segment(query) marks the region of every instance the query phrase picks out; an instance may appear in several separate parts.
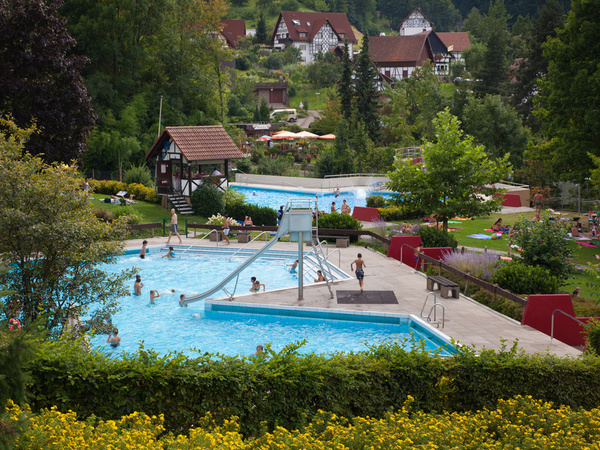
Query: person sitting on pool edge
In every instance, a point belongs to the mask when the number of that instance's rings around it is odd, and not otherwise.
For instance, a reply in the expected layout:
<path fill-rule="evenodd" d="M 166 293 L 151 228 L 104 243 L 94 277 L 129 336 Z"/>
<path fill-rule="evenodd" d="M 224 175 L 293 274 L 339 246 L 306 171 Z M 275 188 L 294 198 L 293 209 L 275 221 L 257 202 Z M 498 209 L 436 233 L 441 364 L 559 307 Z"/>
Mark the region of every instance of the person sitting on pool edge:
<path fill-rule="evenodd" d="M 106 342 L 110 344 L 112 347 L 116 347 L 120 345 L 121 337 L 118 336 L 118 332 L 119 332 L 117 328 L 114 328 L 111 333 L 110 331 Z"/>
<path fill-rule="evenodd" d="M 264 291 L 266 291 L 266 289 L 265 284 L 260 283 L 260 281 L 255 278 L 257 277 L 251 277 L 252 286 L 250 290 L 250 292 L 254 292 L 254 293 L 259 291 L 261 286 L 262 286 Z"/>
<path fill-rule="evenodd" d="M 165 257 L 170 259 L 175 257 L 174 248 L 171 246 L 170 245 L 169 250 L 166 255 L 163 255 L 163 259 Z"/>

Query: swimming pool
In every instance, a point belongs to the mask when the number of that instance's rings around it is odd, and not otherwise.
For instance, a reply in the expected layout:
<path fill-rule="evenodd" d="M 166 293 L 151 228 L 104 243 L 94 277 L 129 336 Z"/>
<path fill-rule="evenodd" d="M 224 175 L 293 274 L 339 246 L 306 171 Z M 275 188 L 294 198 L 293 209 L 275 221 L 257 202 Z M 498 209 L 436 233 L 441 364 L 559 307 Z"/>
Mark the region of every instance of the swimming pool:
<path fill-rule="evenodd" d="M 279 351 L 290 343 L 306 339 L 306 345 L 300 349 L 300 353 L 329 353 L 337 351 L 357 351 L 366 349 L 365 344 L 393 337 L 410 338 L 412 332 L 417 337 L 428 339 L 436 330 L 423 332 L 406 322 L 400 323 L 397 318 L 372 320 L 372 315 L 359 316 L 352 312 L 329 311 L 330 316 L 324 317 L 325 310 L 314 310 L 312 316 L 308 315 L 309 309 L 279 308 L 263 306 L 250 312 L 249 307 L 236 303 L 244 299 L 236 294 L 236 302 L 225 302 L 226 306 L 213 307 L 214 300 L 199 301 L 186 308 L 179 307 L 178 302 L 180 294 L 188 296 L 202 292 L 214 285 L 244 261 L 245 257 L 232 256 L 233 250 L 209 248 L 183 254 L 184 247 L 175 248 L 179 256 L 172 260 L 161 258 L 163 249 L 152 248 L 143 261 L 135 253 L 119 257 L 117 264 L 108 269 L 115 272 L 133 266 L 138 267 L 144 284 L 141 296 L 130 295 L 119 299 L 122 309 L 112 317 L 112 324 L 119 329 L 122 344 L 115 350 L 106 343 L 106 334 L 92 337 L 92 345 L 113 355 L 136 352 L 141 343 L 163 355 L 175 350 L 191 356 L 206 352 L 230 355 L 251 355 L 259 344 L 271 343 L 273 349 Z M 291 274 L 286 264 L 293 262 L 296 252 L 270 251 L 265 257 L 258 260 L 241 274 L 237 294 L 249 292 L 251 276 L 256 276 L 269 290 L 296 287 L 298 282 L 297 274 Z M 150 304 L 149 293 L 150 289 L 159 291 L 160 295 L 155 304 Z M 425 347 L 433 352 L 440 344 L 430 338 Z M 280 295 L 297 297 L 297 289 L 285 289 Z M 312 270 L 309 256 L 306 269 L 308 278 Z M 337 270 L 336 276 L 343 278 L 346 274 Z M 232 292 L 234 282 L 226 287 Z M 308 279 L 305 284 L 313 283 L 313 279 Z"/>
<path fill-rule="evenodd" d="M 340 209 L 344 199 L 351 208 L 358 206 L 366 206 L 366 198 L 373 194 L 380 195 L 386 198 L 396 194 L 388 191 L 371 191 L 364 189 L 341 190 L 337 198 L 333 192 L 322 193 L 309 190 L 300 189 L 294 190 L 282 190 L 278 189 L 237 185 L 232 185 L 232 187 L 245 195 L 246 199 L 249 203 L 261 206 L 267 206 L 273 209 L 278 210 L 280 206 L 285 205 L 290 198 L 299 198 L 314 199 L 315 195 L 318 195 L 319 209 L 330 212 L 331 204 L 335 200 L 338 211 Z"/>

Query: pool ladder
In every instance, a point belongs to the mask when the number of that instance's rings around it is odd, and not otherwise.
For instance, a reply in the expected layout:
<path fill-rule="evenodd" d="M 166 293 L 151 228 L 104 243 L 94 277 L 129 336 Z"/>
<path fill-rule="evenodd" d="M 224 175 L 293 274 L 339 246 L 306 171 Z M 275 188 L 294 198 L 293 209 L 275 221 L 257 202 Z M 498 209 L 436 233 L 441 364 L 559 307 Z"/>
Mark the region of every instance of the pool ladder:
<path fill-rule="evenodd" d="M 423 306 L 421 310 L 420 317 L 426 319 L 428 323 L 430 323 L 440 329 L 440 323 L 443 330 L 445 323 L 445 307 L 441 303 L 437 303 L 437 297 L 434 292 L 430 292 L 426 297 Z M 427 316 L 424 315 L 428 300 L 431 295 L 433 295 L 433 304 L 431 307 Z M 437 321 L 437 309 L 439 306 L 442 310 L 442 317 L 441 322 Z M 432 313 L 433 315 L 433 321 L 432 318 Z"/>

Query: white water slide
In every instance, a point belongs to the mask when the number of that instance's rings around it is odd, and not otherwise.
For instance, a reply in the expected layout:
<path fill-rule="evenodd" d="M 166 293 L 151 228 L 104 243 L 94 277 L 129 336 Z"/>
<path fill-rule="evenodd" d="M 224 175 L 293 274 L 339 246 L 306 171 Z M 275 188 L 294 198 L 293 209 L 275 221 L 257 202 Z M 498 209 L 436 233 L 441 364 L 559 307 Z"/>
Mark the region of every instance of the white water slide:
<path fill-rule="evenodd" d="M 258 258 L 278 242 L 279 239 L 288 234 L 291 242 L 298 242 L 298 258 L 299 262 L 298 271 L 298 280 L 299 298 L 302 299 L 303 291 L 303 255 L 302 246 L 304 242 L 311 242 L 316 256 L 322 271 L 325 275 L 331 273 L 325 257 L 319 257 L 319 253 L 315 247 L 312 236 L 313 232 L 312 222 L 313 212 L 313 203 L 316 210 L 317 208 L 315 200 L 309 199 L 290 199 L 284 209 L 284 213 L 275 236 L 265 246 L 258 250 L 219 283 L 210 289 L 200 294 L 184 298 L 179 305 L 184 306 L 208 298 L 220 290 L 223 290 L 230 298 L 234 297 L 224 287 L 233 280 L 238 278 L 241 272 L 249 266 Z M 325 278 L 332 298 L 333 298 L 333 292 L 330 284 L 331 274 Z M 323 254 L 322 249 L 320 249 L 321 256 Z"/>

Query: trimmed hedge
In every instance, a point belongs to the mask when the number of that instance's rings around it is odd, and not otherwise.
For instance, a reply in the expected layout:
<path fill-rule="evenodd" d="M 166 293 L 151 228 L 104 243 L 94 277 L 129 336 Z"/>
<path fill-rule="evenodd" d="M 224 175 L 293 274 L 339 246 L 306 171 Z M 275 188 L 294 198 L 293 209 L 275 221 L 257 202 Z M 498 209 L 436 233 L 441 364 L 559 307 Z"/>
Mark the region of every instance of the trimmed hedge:
<path fill-rule="evenodd" d="M 89 182 L 93 192 L 100 194 L 114 195 L 120 191 L 127 191 L 128 194 L 134 194 L 134 200 L 144 201 L 152 203 L 159 203 L 159 198 L 154 189 L 144 186 L 143 184 L 137 183 L 126 184 L 115 180 L 96 180 L 90 179 Z"/>
<path fill-rule="evenodd" d="M 277 212 L 273 209 L 269 207 L 245 203 L 244 204 L 234 203 L 225 207 L 225 211 L 228 216 L 241 221 L 245 220 L 245 216 L 250 216 L 255 226 L 277 226 Z"/>
<path fill-rule="evenodd" d="M 303 426 L 319 409 L 349 418 L 359 416 L 382 417 L 388 410 L 400 408 L 410 394 L 414 399 L 414 407 L 426 411 L 460 411 L 494 407 L 498 399 L 524 395 L 573 407 L 593 408 L 600 405 L 600 358 L 594 356 L 578 359 L 557 358 L 551 355 L 522 355 L 514 348 L 498 352 L 483 350 L 477 356 L 471 348 L 461 349 L 457 356 L 450 358 L 430 356 L 421 350 L 404 351 L 392 340 L 357 354 L 338 354 L 328 357 L 313 354 L 302 356 L 296 354 L 297 345 L 291 345 L 277 354 L 266 349 L 266 355 L 256 358 L 214 357 L 206 354 L 194 360 L 179 356 L 162 357 L 142 349 L 137 354 L 114 360 L 95 352 L 85 354 L 76 343 L 62 342 L 47 345 L 28 367 L 32 376 L 29 401 L 35 411 L 55 405 L 62 411 L 73 410 L 84 418 L 93 415 L 105 419 L 115 419 L 138 411 L 153 415 L 164 414 L 166 429 L 171 430 L 190 429 L 208 410 L 219 422 L 237 415 L 245 435 L 258 435 L 266 428 L 271 430 L 278 426 L 294 429 Z"/>

